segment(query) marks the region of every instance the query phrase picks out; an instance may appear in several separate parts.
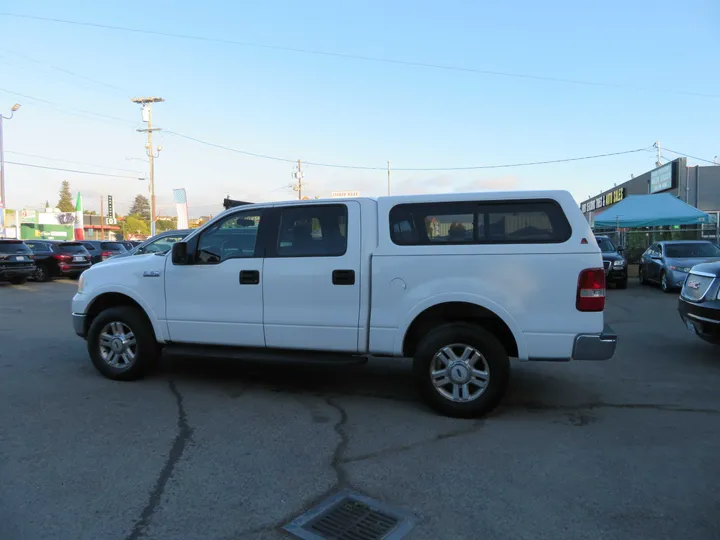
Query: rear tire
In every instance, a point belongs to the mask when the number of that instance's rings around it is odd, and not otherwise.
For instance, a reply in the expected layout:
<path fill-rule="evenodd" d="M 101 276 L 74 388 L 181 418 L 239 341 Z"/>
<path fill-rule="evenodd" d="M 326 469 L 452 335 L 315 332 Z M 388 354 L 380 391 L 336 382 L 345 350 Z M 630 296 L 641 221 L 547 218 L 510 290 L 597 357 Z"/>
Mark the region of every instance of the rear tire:
<path fill-rule="evenodd" d="M 667 276 L 664 270 L 661 274 L 660 282 L 661 288 L 664 293 L 668 293 L 672 292 L 672 290 L 667 280 Z"/>
<path fill-rule="evenodd" d="M 139 379 L 155 364 L 160 355 L 161 350 L 157 342 L 152 326 L 143 312 L 137 308 L 128 306 L 108 308 L 95 317 L 88 332 L 87 343 L 89 355 L 95 368 L 106 377 L 113 380 L 127 381 Z"/>
<path fill-rule="evenodd" d="M 648 283 L 647 279 L 646 279 L 644 270 L 643 269 L 641 265 L 638 270 L 638 278 L 641 285 L 647 285 Z"/>
<path fill-rule="evenodd" d="M 510 365 L 507 351 L 495 337 L 479 325 L 459 322 L 441 325 L 427 333 L 418 345 L 414 359 L 413 370 L 418 391 L 426 403 L 442 414 L 458 418 L 472 418 L 487 414 L 494 409 L 506 393 L 510 376 Z"/>
<path fill-rule="evenodd" d="M 13 285 L 21 285 L 26 283 L 27 279 L 27 277 L 19 277 L 17 278 L 13 278 L 9 279 L 9 282 Z"/>
<path fill-rule="evenodd" d="M 38 282 L 47 282 L 52 280 L 52 274 L 49 267 L 42 265 L 38 265 L 34 275 L 34 279 Z"/>

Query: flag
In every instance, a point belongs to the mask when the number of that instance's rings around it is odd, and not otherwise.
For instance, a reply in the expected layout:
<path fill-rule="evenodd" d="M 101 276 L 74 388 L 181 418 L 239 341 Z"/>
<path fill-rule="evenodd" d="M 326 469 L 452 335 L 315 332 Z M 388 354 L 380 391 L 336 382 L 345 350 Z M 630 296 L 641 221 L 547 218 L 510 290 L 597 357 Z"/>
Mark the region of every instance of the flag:
<path fill-rule="evenodd" d="M 74 240 L 84 240 L 83 215 L 82 198 L 80 192 L 78 192 L 75 209 L 74 234 Z M 102 215 L 100 219 L 104 219 Z"/>
<path fill-rule="evenodd" d="M 186 229 L 189 227 L 188 220 L 188 211 L 186 191 L 184 188 L 179 189 L 173 189 L 173 196 L 177 212 L 177 225 L 178 229 Z"/>

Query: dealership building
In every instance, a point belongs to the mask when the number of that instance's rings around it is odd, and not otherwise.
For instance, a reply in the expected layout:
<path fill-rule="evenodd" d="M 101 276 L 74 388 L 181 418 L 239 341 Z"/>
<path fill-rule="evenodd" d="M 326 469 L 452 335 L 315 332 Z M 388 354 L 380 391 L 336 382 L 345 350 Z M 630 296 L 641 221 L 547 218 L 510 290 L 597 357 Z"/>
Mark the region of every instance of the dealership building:
<path fill-rule="evenodd" d="M 596 196 L 582 202 L 580 207 L 590 224 L 594 225 L 595 217 L 600 215 L 614 205 L 633 195 L 645 195 L 659 193 L 669 193 L 691 206 L 717 218 L 720 211 L 720 166 L 687 166 L 687 158 L 682 157 L 606 190 Z"/>

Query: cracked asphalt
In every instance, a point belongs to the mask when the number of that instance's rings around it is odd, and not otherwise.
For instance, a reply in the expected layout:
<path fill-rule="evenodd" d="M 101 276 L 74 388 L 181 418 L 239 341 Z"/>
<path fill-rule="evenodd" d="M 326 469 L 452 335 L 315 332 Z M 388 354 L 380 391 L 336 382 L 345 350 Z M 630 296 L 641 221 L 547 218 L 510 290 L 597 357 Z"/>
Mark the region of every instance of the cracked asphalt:
<path fill-rule="evenodd" d="M 166 357 L 160 370 L 141 382 L 121 383 L 105 380 L 92 369 L 83 342 L 72 333 L 69 309 L 76 282 L 61 281 L 12 287 L 0 283 L 0 540 L 176 540 L 236 540 L 288 538 L 281 526 L 339 489 L 350 488 L 416 514 L 418 522 L 408 539 L 720 539 L 720 349 L 701 342 L 685 330 L 675 311 L 676 296 L 633 284 L 626 291 L 610 291 L 606 318 L 621 338 L 615 358 L 607 363 L 515 363 L 510 394 L 492 416 L 472 421 L 441 418 L 418 402 L 409 380 L 409 365 L 403 361 L 374 361 L 365 366 L 334 368 L 250 364 Z"/>

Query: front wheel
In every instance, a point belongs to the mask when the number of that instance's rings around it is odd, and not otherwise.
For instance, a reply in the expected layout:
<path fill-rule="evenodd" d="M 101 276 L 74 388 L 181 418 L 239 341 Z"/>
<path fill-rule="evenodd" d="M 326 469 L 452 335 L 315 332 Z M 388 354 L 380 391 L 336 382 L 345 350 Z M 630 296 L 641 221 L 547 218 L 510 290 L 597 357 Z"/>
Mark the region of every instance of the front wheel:
<path fill-rule="evenodd" d="M 666 293 L 670 293 L 671 292 L 671 288 L 669 282 L 667 278 L 667 274 L 663 271 L 661 275 L 661 283 L 660 281 L 662 291 Z"/>
<path fill-rule="evenodd" d="M 146 316 L 138 308 L 127 306 L 120 306 L 107 309 L 95 317 L 88 332 L 87 343 L 89 355 L 95 368 L 109 379 L 127 381 L 141 378 L 155 362 L 161 353 L 151 325 Z"/>
<path fill-rule="evenodd" d="M 449 323 L 440 326 L 429 332 L 418 345 L 413 364 L 414 375 L 419 393 L 427 403 L 441 413 L 451 417 L 464 418 L 476 417 L 489 413 L 500 401 L 505 394 L 509 383 L 510 367 L 508 355 L 505 349 L 495 337 L 480 326 L 467 323 Z"/>
<path fill-rule="evenodd" d="M 647 279 L 645 275 L 645 271 L 641 265 L 638 270 L 638 276 L 639 282 L 641 285 L 645 285 L 648 283 Z"/>

